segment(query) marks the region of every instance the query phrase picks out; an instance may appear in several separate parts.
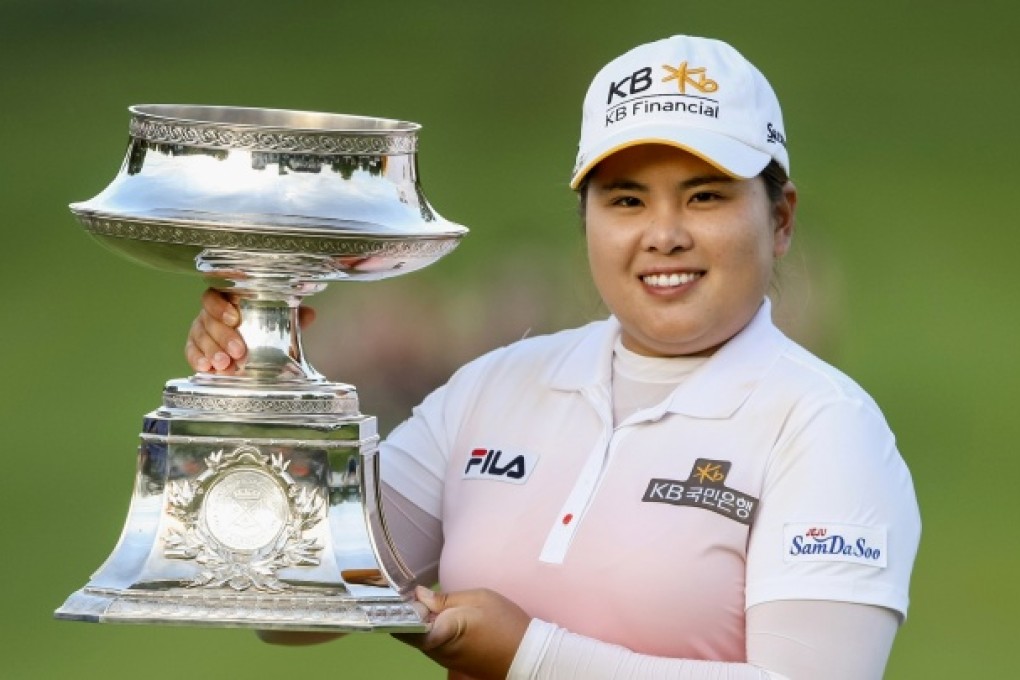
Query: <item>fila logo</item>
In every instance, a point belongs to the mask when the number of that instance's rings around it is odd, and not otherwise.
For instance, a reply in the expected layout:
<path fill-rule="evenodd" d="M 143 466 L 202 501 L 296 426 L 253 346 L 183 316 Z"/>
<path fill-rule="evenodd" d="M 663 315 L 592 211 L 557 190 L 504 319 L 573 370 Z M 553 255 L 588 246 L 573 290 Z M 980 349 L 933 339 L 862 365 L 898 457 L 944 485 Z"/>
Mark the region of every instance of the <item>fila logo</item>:
<path fill-rule="evenodd" d="M 526 482 L 536 462 L 536 457 L 527 453 L 511 453 L 496 449 L 477 448 L 472 450 L 464 469 L 463 478 L 468 479 L 487 479 L 518 484 L 522 484 Z"/>

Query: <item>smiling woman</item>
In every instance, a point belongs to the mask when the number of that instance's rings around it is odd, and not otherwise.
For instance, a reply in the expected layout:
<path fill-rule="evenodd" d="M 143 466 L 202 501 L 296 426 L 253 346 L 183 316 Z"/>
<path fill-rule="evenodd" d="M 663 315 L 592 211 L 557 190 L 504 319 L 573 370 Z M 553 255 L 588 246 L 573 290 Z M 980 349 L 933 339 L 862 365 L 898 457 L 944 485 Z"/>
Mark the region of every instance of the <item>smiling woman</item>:
<path fill-rule="evenodd" d="M 796 193 L 792 184 L 786 184 L 778 201 L 769 201 L 764 180 L 734 178 L 687 151 L 668 145 L 648 144 L 626 148 L 598 163 L 586 185 L 585 218 L 590 270 L 602 298 L 621 323 L 623 345 L 631 351 L 650 356 L 707 355 L 743 328 L 757 311 L 768 289 L 773 263 L 787 252 L 792 238 Z"/>
<path fill-rule="evenodd" d="M 470 362 L 433 393 L 382 444 L 380 455 L 385 511 L 394 541 L 422 585 L 442 584 L 441 593 L 419 587 L 417 597 L 431 614 L 431 631 L 404 639 L 450 670 L 450 678 L 685 678 L 853 680 L 881 678 L 897 628 L 906 616 L 910 577 L 921 527 L 911 479 L 880 409 L 854 381 L 786 338 L 773 324 L 767 294 L 775 262 L 790 249 L 797 203 L 779 103 L 763 75 L 729 45 L 714 40 L 677 36 L 637 47 L 598 72 L 586 96 L 579 154 L 570 186 L 580 192 L 592 278 L 613 316 L 586 326 L 520 341 Z M 188 339 L 187 356 L 197 370 L 229 371 L 246 360 L 236 307 L 209 290 Z"/>

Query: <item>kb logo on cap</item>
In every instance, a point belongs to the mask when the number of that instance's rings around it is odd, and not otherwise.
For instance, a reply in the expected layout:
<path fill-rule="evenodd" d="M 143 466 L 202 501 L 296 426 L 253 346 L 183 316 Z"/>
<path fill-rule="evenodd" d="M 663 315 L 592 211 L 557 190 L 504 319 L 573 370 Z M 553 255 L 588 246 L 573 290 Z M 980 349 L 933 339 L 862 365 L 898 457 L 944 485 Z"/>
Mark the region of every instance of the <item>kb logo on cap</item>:
<path fill-rule="evenodd" d="M 678 90 L 680 94 L 686 94 L 686 89 L 688 85 L 702 93 L 711 93 L 717 91 L 719 86 L 717 82 L 707 77 L 706 67 L 688 67 L 687 61 L 683 61 L 676 67 L 665 65 L 661 66 L 668 74 L 661 82 L 677 81 Z M 653 84 L 651 67 L 643 67 L 630 75 L 618 81 L 610 81 L 607 104 L 612 104 L 615 96 L 623 99 L 641 93 L 651 88 Z"/>
<path fill-rule="evenodd" d="M 675 68 L 668 65 L 662 66 L 671 74 L 664 78 L 662 82 L 666 82 L 676 79 L 680 94 L 686 94 L 686 85 L 690 85 L 700 92 L 705 93 L 711 93 L 718 90 L 718 83 L 712 80 L 707 77 L 705 67 L 688 68 L 688 63 L 685 61 Z M 698 76 L 696 80 L 693 76 Z"/>

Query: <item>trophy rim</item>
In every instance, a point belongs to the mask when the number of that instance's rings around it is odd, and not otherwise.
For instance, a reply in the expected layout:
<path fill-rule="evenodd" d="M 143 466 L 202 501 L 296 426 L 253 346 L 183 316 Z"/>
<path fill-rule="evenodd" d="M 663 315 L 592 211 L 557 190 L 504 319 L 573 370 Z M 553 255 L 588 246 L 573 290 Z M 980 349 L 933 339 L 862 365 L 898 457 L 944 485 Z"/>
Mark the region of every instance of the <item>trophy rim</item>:
<path fill-rule="evenodd" d="M 132 137 L 149 142 L 222 149 L 240 149 L 321 154 L 374 155 L 378 156 L 412 154 L 417 150 L 417 135 L 422 126 L 412 121 L 350 114 L 292 109 L 184 104 L 140 104 L 127 107 L 130 113 L 129 133 Z"/>
<path fill-rule="evenodd" d="M 186 104 L 150 104 L 133 104 L 127 108 L 133 117 L 162 121 L 226 127 L 237 127 L 323 134 L 333 133 L 342 134 L 375 135 L 399 133 L 412 134 L 421 130 L 421 124 L 411 121 L 390 118 L 308 110 L 216 105 Z M 319 124 L 312 124 L 314 120 L 323 121 Z M 298 124 L 287 124 L 289 119 Z M 309 121 L 300 125 L 301 120 Z"/>

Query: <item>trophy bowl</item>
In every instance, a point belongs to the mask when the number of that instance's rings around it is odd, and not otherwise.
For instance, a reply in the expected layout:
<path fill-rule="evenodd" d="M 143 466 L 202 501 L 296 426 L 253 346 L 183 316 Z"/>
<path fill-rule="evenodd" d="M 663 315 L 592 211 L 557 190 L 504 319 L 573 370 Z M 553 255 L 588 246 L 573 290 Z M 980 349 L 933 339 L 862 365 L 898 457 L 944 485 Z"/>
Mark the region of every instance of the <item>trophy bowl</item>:
<path fill-rule="evenodd" d="M 412 577 L 389 538 L 379 494 L 376 419 L 359 411 L 356 388 L 322 377 L 304 358 L 297 315 L 302 299 L 334 281 L 380 279 L 416 271 L 450 252 L 468 230 L 439 216 L 424 197 L 417 175 L 417 123 L 352 115 L 271 109 L 182 105 L 130 106 L 129 145 L 115 180 L 91 200 L 69 206 L 81 225 L 107 248 L 154 268 L 204 276 L 210 285 L 230 295 L 242 313 L 239 331 L 249 349 L 244 361 L 228 375 L 200 373 L 165 383 L 161 406 L 144 417 L 132 498 L 122 537 L 105 563 L 55 613 L 57 618 L 81 621 L 248 627 L 268 629 L 422 631 L 426 623 L 411 601 Z"/>
<path fill-rule="evenodd" d="M 300 280 L 381 279 L 424 267 L 452 250 L 467 229 L 442 219 L 428 204 L 417 178 L 417 123 L 337 114 L 233 107 L 142 105 L 130 107 L 130 142 L 121 171 L 105 190 L 87 202 L 71 204 L 71 210 L 86 229 L 107 246 L 153 267 L 182 272 L 196 272 L 196 261 L 205 251 L 307 256 L 312 270 L 294 272 L 291 265 L 280 268 Z M 243 256 L 233 262 L 243 266 Z"/>

